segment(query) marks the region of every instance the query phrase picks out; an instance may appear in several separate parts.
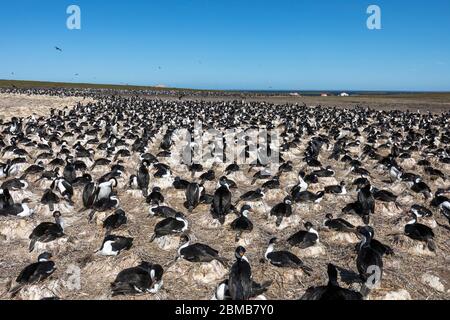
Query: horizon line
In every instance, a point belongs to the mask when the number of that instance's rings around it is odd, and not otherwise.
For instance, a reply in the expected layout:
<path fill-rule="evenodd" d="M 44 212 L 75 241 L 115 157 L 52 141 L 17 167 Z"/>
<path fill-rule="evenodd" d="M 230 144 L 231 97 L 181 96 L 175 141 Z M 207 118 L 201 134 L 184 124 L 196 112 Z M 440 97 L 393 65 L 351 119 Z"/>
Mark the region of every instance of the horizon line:
<path fill-rule="evenodd" d="M 12 79 L 0 79 L 0 87 L 4 88 L 1 82 L 25 82 L 48 85 L 57 84 L 69 86 L 71 85 L 76 86 L 111 86 L 118 87 L 118 89 L 130 87 L 135 89 L 125 89 L 128 90 L 146 90 L 150 89 L 157 90 L 177 90 L 206 91 L 240 92 L 290 92 L 294 93 L 303 92 L 319 92 L 323 93 L 334 92 L 362 92 L 375 93 L 379 92 L 416 93 L 450 93 L 450 90 L 413 90 L 405 89 L 407 90 L 397 89 L 343 89 L 339 88 L 335 89 L 283 89 L 276 88 L 264 89 L 214 89 L 212 88 L 206 89 L 191 87 L 193 88 L 175 87 L 167 86 L 159 84 L 152 85 L 113 83 L 87 82 L 56 81 L 40 80 Z"/>

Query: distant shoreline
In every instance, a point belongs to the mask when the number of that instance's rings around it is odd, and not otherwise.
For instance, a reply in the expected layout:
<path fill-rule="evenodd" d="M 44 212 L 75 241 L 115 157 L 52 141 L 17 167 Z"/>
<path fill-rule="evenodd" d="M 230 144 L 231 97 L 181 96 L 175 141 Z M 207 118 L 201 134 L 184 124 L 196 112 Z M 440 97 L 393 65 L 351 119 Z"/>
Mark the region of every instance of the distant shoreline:
<path fill-rule="evenodd" d="M 144 90 L 165 91 L 180 91 L 205 92 L 255 94 L 280 95 L 298 94 L 301 96 L 319 96 L 322 94 L 327 94 L 331 96 L 337 96 L 344 92 L 352 96 L 381 96 L 404 95 L 427 94 L 450 94 L 450 91 L 411 91 L 389 90 L 334 90 L 336 89 L 328 90 L 240 90 L 204 89 L 178 88 L 155 86 L 129 85 L 117 84 L 103 84 L 76 82 L 58 82 L 46 81 L 14 80 L 0 79 L 0 88 L 9 88 L 13 87 L 22 88 L 38 88 L 42 89 L 57 88 L 67 88 L 82 89 L 86 88 L 97 89 L 127 90 L 134 91 Z"/>

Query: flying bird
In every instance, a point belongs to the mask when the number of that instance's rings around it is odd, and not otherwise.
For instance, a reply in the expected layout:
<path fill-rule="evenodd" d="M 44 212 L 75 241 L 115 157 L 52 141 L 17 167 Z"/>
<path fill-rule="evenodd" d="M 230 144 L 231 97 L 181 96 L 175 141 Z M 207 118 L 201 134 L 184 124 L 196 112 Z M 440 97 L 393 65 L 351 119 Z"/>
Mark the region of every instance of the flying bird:
<path fill-rule="evenodd" d="M 56 46 L 55 45 L 55 49 L 58 51 L 62 52 L 62 49 Z"/>

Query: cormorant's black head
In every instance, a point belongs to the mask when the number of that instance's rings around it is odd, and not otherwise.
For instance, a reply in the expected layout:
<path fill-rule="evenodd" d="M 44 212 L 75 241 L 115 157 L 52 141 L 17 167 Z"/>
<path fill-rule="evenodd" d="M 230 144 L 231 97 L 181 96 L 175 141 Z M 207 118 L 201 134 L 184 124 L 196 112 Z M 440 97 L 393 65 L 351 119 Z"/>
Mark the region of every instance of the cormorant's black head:
<path fill-rule="evenodd" d="M 362 228 L 364 228 L 371 234 L 371 238 L 374 238 L 375 234 L 375 232 L 373 228 L 373 227 L 367 225 Z"/>
<path fill-rule="evenodd" d="M 344 186 L 347 184 L 343 181 L 341 181 L 340 184 L 340 186 Z"/>
<path fill-rule="evenodd" d="M 329 279 L 329 283 L 332 284 L 337 284 L 337 280 L 338 274 L 336 267 L 333 264 L 329 263 L 327 267 L 327 272 Z"/>
<path fill-rule="evenodd" d="M 122 209 L 117 209 L 115 212 L 116 215 L 125 216 L 126 214 L 124 210 Z"/>
<path fill-rule="evenodd" d="M 309 231 L 313 226 L 311 222 L 306 222 L 304 225 L 304 227 L 307 228 L 305 229 Z"/>
<path fill-rule="evenodd" d="M 184 219 L 185 218 L 183 213 L 179 212 L 178 211 L 175 215 L 175 218 L 182 219 Z"/>
<path fill-rule="evenodd" d="M 45 252 L 41 254 L 38 257 L 38 261 L 41 262 L 47 261 L 51 259 L 52 255 L 52 254 L 48 252 Z"/>
<path fill-rule="evenodd" d="M 92 180 L 92 176 L 90 174 L 86 173 L 87 174 L 83 174 L 83 179 L 84 177 L 87 181 L 91 182 Z"/>
<path fill-rule="evenodd" d="M 160 193 L 161 192 L 161 188 L 157 186 L 153 188 L 153 192 L 159 192 Z"/>
<path fill-rule="evenodd" d="M 353 185 L 356 185 L 357 189 L 359 189 L 363 187 L 368 183 L 369 183 L 368 179 L 362 177 L 357 179 L 353 182 Z"/>
<path fill-rule="evenodd" d="M 162 278 L 164 271 L 161 265 L 157 264 L 155 264 L 151 266 L 150 275 L 153 281 L 155 282 L 159 282 Z"/>
<path fill-rule="evenodd" d="M 253 212 L 253 210 L 250 205 L 246 204 L 245 206 L 244 204 L 241 208 L 240 212 L 242 213 L 246 211 L 251 212 Z"/>
<path fill-rule="evenodd" d="M 150 272 L 152 265 L 152 264 L 146 261 L 141 261 L 140 266 L 139 264 L 139 268 L 146 270 L 149 272 Z"/>
<path fill-rule="evenodd" d="M 276 243 L 278 239 L 275 237 L 274 237 L 270 239 L 269 244 L 270 245 L 271 244 L 275 244 Z"/>
<path fill-rule="evenodd" d="M 333 219 L 333 215 L 329 213 L 327 214 L 326 214 L 325 218 L 331 220 Z"/>
<path fill-rule="evenodd" d="M 219 184 L 222 186 L 228 186 L 228 180 L 226 176 L 222 176 L 219 180 Z"/>
<path fill-rule="evenodd" d="M 61 212 L 60 211 L 56 211 L 53 213 L 53 217 L 56 218 L 62 217 L 61 216 Z"/>
<path fill-rule="evenodd" d="M 240 246 L 236 248 L 235 253 L 235 257 L 239 260 L 243 258 L 246 252 L 246 249 L 244 247 Z"/>
<path fill-rule="evenodd" d="M 292 197 L 290 196 L 286 196 L 284 199 L 284 203 L 290 205 L 292 204 Z"/>
<path fill-rule="evenodd" d="M 367 240 L 369 240 L 373 237 L 370 231 L 367 227 L 368 226 L 358 226 L 356 229 L 357 233 L 363 237 Z"/>
<path fill-rule="evenodd" d="M 190 241 L 190 239 L 189 235 L 185 234 L 184 234 L 180 236 L 180 245 L 182 245 Z"/>

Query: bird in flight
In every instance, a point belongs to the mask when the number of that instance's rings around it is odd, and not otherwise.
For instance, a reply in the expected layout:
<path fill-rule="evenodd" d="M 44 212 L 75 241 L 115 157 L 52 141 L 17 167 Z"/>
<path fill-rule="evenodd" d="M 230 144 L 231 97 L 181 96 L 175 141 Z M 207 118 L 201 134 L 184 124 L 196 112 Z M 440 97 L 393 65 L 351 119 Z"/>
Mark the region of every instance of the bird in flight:
<path fill-rule="evenodd" d="M 62 49 L 56 46 L 55 45 L 55 49 L 58 51 L 62 52 Z"/>

